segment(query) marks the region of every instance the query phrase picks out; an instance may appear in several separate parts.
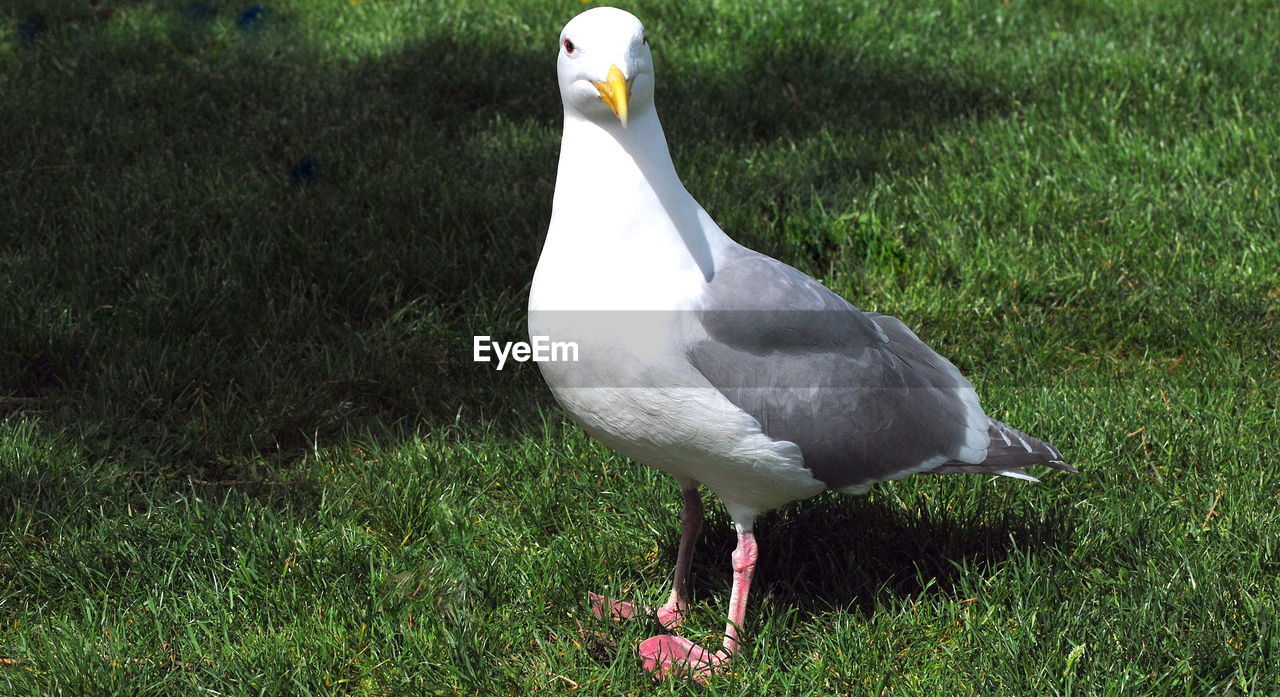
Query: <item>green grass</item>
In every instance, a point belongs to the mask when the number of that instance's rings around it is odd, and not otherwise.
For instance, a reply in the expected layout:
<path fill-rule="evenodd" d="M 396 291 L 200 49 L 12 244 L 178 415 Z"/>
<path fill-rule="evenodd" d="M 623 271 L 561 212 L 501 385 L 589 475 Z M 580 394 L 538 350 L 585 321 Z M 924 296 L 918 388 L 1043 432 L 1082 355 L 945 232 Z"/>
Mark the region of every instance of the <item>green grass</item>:
<path fill-rule="evenodd" d="M 918 476 L 855 499 L 822 496 L 764 517 L 745 655 L 707 688 L 650 684 L 631 654 L 652 626 L 602 624 L 588 616 L 586 591 L 660 599 L 675 555 L 678 493 L 669 479 L 605 451 L 563 418 L 530 364 L 498 372 L 470 361 L 472 334 L 520 338 L 527 290 L 549 214 L 561 114 L 554 76 L 555 36 L 582 4 L 270 0 L 252 27 L 237 23 L 248 2 L 12 2 L 0 11 L 0 633 L 0 695 L 830 694 L 1280 694 L 1280 406 L 1280 121 L 1280 10 L 1270 2 L 801 2 L 635 3 L 657 54 L 659 108 L 685 183 L 732 236 L 818 276 L 862 307 L 897 315 L 971 377 L 991 414 L 1059 445 L 1082 474 L 1047 474 L 1043 484 Z M 720 631 L 733 535 L 716 507 L 694 563 L 694 638 Z"/>

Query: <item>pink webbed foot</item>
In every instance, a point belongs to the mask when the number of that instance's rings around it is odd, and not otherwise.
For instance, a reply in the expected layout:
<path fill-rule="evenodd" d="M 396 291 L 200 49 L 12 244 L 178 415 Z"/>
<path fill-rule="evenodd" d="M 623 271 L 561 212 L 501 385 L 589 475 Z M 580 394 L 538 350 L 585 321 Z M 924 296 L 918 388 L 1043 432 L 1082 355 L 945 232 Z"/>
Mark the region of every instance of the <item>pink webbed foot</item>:
<path fill-rule="evenodd" d="M 687 609 L 685 603 L 667 603 L 651 613 L 650 609 L 639 606 L 627 601 L 612 599 L 593 592 L 589 592 L 589 598 L 593 614 L 599 618 L 620 621 L 632 619 L 643 615 L 654 614 L 659 622 L 664 628 L 671 629 L 678 628 L 683 622 Z"/>
<path fill-rule="evenodd" d="M 729 656 L 722 651 L 710 651 L 682 637 L 664 634 L 651 637 L 640 644 L 638 651 L 643 669 L 651 673 L 655 680 L 660 680 L 670 677 L 690 677 L 698 683 L 705 683 L 710 676 L 722 671 L 728 666 Z"/>
<path fill-rule="evenodd" d="M 638 614 L 638 608 L 631 602 L 612 599 L 593 592 L 588 592 L 592 612 L 597 618 L 619 621 L 631 619 Z"/>

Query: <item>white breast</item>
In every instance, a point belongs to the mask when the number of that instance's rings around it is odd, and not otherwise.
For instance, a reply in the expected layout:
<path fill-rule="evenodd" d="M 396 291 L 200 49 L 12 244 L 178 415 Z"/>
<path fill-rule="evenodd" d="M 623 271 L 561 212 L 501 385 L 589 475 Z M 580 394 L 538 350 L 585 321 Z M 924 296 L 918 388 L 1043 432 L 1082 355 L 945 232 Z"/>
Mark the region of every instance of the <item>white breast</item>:
<path fill-rule="evenodd" d="M 633 460 L 685 479 L 703 482 L 724 501 L 734 519 L 745 521 L 764 511 L 820 492 L 826 487 L 804 467 L 800 448 L 787 441 L 775 441 L 762 433 L 759 422 L 730 402 L 689 364 L 684 351 L 700 330 L 693 314 L 685 309 L 598 310 L 634 300 L 616 290 L 560 297 L 554 283 L 550 292 L 536 294 L 540 304 L 531 300 L 529 323 L 531 335 L 549 336 L 554 341 L 572 341 L 578 345 L 578 361 L 538 363 L 555 399 L 590 434 Z M 679 305 L 683 300 L 661 292 L 648 300 L 663 299 Z M 625 275 L 600 282 L 627 282 Z"/>

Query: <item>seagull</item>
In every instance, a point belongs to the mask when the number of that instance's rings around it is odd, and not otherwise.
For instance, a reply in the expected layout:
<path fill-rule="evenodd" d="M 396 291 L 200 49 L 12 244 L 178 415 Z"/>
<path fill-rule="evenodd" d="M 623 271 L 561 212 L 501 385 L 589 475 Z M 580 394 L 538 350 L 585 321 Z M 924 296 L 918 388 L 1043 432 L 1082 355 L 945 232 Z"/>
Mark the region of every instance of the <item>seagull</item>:
<path fill-rule="evenodd" d="M 567 23 L 559 37 L 557 71 L 563 107 L 563 132 L 550 225 L 530 289 L 528 323 L 531 340 L 573 342 L 577 360 L 539 361 L 540 370 L 556 400 L 587 433 L 622 454 L 673 476 L 682 490 L 681 533 L 671 592 L 665 604 L 651 611 L 666 630 L 678 631 L 689 608 L 688 582 L 692 555 L 704 518 L 700 485 L 721 499 L 737 531 L 732 583 L 722 647 L 705 648 L 673 633 L 659 633 L 638 645 L 642 666 L 657 678 L 685 675 L 701 682 L 724 669 L 742 644 L 748 594 L 758 553 L 752 525 L 759 514 L 827 490 L 863 495 L 876 483 L 922 473 L 981 473 L 1038 481 L 1022 469 L 1035 464 L 1075 472 L 1055 447 L 986 416 L 969 381 L 895 317 L 860 310 L 803 272 L 732 241 L 688 192 L 677 175 L 655 107 L 655 72 L 647 35 L 639 19 L 620 9 L 599 6 L 582 13 Z M 592 611 L 605 618 L 626 619 L 650 612 L 637 605 L 592 593 Z"/>

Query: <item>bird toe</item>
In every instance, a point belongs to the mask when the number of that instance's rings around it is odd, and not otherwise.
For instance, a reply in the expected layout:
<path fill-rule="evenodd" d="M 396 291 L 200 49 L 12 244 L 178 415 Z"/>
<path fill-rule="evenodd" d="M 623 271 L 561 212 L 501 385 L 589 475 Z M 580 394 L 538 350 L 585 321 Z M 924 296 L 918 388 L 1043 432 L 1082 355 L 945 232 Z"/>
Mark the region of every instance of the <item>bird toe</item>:
<path fill-rule="evenodd" d="M 665 604 L 656 610 L 656 617 L 661 626 L 669 630 L 673 630 L 677 629 L 682 625 L 688 610 L 687 604 L 681 602 Z"/>
<path fill-rule="evenodd" d="M 597 618 L 616 621 L 622 621 L 633 618 L 638 613 L 635 605 L 627 601 L 613 599 L 593 592 L 589 592 L 589 600 L 592 612 Z"/>
<path fill-rule="evenodd" d="M 699 683 L 705 683 L 708 678 L 724 669 L 729 659 L 726 654 L 705 649 L 687 639 L 674 635 L 664 634 L 651 637 L 640 644 L 638 652 L 644 670 L 650 672 L 655 680 L 670 678 L 688 677 Z"/>

